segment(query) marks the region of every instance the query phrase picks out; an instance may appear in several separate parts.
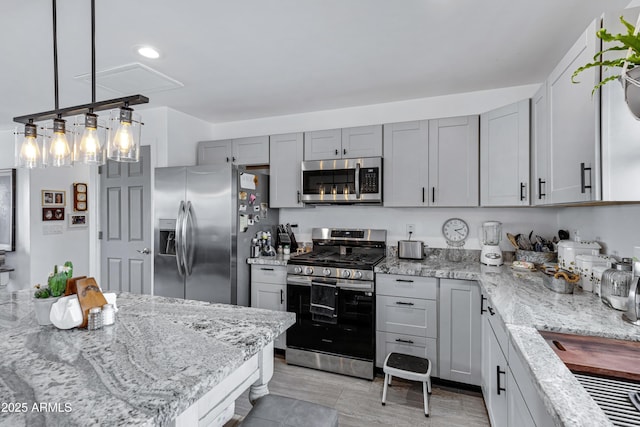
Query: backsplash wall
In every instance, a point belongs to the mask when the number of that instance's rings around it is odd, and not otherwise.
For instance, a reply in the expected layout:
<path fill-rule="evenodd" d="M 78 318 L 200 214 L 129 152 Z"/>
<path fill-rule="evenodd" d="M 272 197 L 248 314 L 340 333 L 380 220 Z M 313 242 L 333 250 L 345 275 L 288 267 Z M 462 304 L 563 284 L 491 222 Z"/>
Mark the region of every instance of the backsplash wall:
<path fill-rule="evenodd" d="M 446 248 L 446 243 L 441 231 L 442 225 L 448 218 L 457 217 L 466 221 L 470 229 L 469 237 L 465 246 L 466 249 L 480 249 L 479 238 L 479 228 L 483 222 L 491 220 L 501 221 L 503 225 L 503 239 L 501 243 L 502 250 L 514 250 L 505 237 L 506 232 L 528 234 L 532 229 L 535 233 L 549 238 L 557 234 L 558 226 L 558 208 L 390 208 L 375 206 L 352 206 L 318 206 L 314 208 L 292 209 L 280 209 L 280 220 L 284 223 L 298 224 L 298 229 L 293 229 L 298 241 L 311 241 L 311 228 L 318 227 L 344 227 L 381 228 L 387 230 L 387 244 L 394 247 L 398 240 L 407 239 L 406 224 L 415 224 L 415 232 L 412 238 L 416 240 L 422 240 L 430 247 Z"/>
<path fill-rule="evenodd" d="M 640 204 L 627 205 L 562 208 L 558 210 L 558 223 L 561 228 L 569 230 L 572 236 L 577 229 L 582 240 L 596 240 L 604 246 L 603 253 L 625 257 L 633 256 L 633 246 L 640 246 Z"/>

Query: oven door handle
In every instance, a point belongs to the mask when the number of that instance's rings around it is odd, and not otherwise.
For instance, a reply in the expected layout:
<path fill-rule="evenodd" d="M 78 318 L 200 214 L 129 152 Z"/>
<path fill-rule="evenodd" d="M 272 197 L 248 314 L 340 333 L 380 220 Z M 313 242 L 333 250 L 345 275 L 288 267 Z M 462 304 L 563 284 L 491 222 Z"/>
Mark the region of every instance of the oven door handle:
<path fill-rule="evenodd" d="M 288 275 L 286 279 L 287 285 L 304 286 L 311 286 L 311 280 L 309 277 Z"/>

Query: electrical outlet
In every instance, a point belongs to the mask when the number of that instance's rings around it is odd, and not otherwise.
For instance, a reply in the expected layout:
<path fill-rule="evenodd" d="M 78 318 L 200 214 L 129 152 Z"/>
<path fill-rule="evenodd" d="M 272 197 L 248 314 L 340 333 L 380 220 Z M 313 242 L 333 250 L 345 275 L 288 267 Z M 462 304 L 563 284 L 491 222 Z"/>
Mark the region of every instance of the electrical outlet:
<path fill-rule="evenodd" d="M 406 232 L 409 233 L 415 233 L 415 224 L 407 224 L 406 227 Z"/>

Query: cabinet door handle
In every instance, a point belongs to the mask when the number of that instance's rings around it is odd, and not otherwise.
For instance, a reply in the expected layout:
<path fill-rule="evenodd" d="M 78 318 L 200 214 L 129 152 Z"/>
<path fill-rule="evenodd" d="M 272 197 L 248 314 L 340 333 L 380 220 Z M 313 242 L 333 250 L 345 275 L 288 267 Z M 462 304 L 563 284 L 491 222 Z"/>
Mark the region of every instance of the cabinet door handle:
<path fill-rule="evenodd" d="M 538 178 L 538 198 L 541 199 L 546 196 L 546 194 L 542 192 L 542 184 L 546 184 L 546 181 L 545 181 L 540 178 Z"/>
<path fill-rule="evenodd" d="M 432 187 L 432 203 L 435 203 L 435 187 Z"/>
<path fill-rule="evenodd" d="M 415 280 L 408 279 L 396 279 L 396 282 L 398 282 L 413 283 L 414 281 Z"/>
<path fill-rule="evenodd" d="M 398 338 L 394 341 L 398 342 L 410 344 L 414 344 L 414 341 L 410 340 L 407 340 Z"/>
<path fill-rule="evenodd" d="M 337 148 L 335 151 L 335 152 L 336 157 L 339 153 L 339 151 Z"/>
<path fill-rule="evenodd" d="M 343 154 L 346 155 L 347 154 L 347 150 L 345 149 L 343 149 Z"/>
<path fill-rule="evenodd" d="M 260 270 L 267 271 L 274 271 L 274 268 L 269 268 L 261 267 Z"/>
<path fill-rule="evenodd" d="M 491 316 L 495 315 L 495 312 L 491 306 L 489 306 L 487 307 L 489 312 Z"/>
<path fill-rule="evenodd" d="M 480 310 L 481 316 L 484 312 L 488 312 L 487 311 L 484 307 L 484 301 L 488 300 L 487 299 L 484 295 L 481 295 L 481 303 Z"/>
<path fill-rule="evenodd" d="M 228 158 L 230 157 L 226 157 L 226 162 L 228 163 L 230 159 Z"/>
<path fill-rule="evenodd" d="M 281 295 L 281 304 L 284 304 L 284 290 L 281 289 L 280 291 Z"/>
<path fill-rule="evenodd" d="M 302 203 L 301 202 L 301 195 L 300 191 L 297 191 L 297 196 L 298 204 Z"/>
<path fill-rule="evenodd" d="M 415 304 L 410 302 L 397 301 L 396 300 L 396 304 L 399 305 L 413 306 Z"/>
<path fill-rule="evenodd" d="M 580 165 L 581 171 L 581 193 L 585 193 L 586 189 L 590 189 L 593 187 L 590 185 L 586 186 L 585 179 L 585 172 L 588 171 L 590 172 L 590 177 L 592 168 L 590 167 L 585 167 L 585 163 L 581 163 L 581 167 Z"/>
<path fill-rule="evenodd" d="M 425 201 L 425 187 L 422 187 L 422 203 L 426 202 Z"/>
<path fill-rule="evenodd" d="M 522 201 L 526 200 L 526 196 L 524 193 L 525 187 L 526 189 L 526 184 L 522 182 L 520 184 L 520 201 Z"/>
<path fill-rule="evenodd" d="M 497 390 L 497 394 L 500 395 L 502 391 L 506 392 L 506 388 L 501 387 L 500 375 L 502 375 L 506 374 L 506 371 L 501 370 L 499 365 L 497 365 L 496 368 L 496 372 Z"/>
<path fill-rule="evenodd" d="M 232 157 L 232 161 L 235 163 L 236 162 L 236 158 L 234 157 Z"/>

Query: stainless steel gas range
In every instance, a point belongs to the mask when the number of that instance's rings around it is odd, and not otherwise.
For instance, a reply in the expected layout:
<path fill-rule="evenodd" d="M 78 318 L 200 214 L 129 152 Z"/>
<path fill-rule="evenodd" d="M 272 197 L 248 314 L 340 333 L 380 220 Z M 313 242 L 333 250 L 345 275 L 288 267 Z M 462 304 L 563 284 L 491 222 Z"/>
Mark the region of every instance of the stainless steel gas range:
<path fill-rule="evenodd" d="M 287 266 L 287 311 L 297 313 L 297 323 L 287 331 L 287 363 L 369 379 L 374 378 L 375 344 L 375 303 L 374 266 L 384 258 L 386 249 L 386 230 L 360 229 L 314 228 L 312 232 L 313 252 L 291 258 Z"/>

